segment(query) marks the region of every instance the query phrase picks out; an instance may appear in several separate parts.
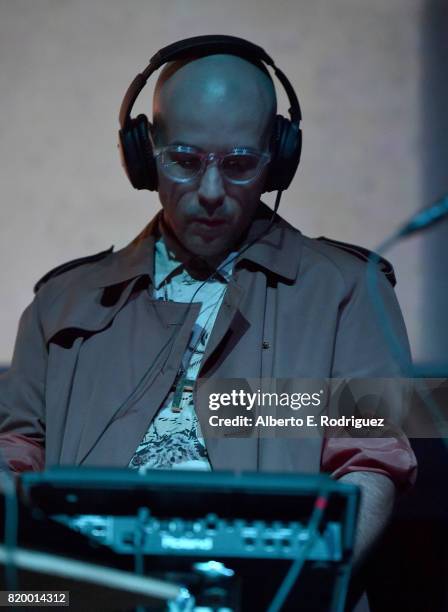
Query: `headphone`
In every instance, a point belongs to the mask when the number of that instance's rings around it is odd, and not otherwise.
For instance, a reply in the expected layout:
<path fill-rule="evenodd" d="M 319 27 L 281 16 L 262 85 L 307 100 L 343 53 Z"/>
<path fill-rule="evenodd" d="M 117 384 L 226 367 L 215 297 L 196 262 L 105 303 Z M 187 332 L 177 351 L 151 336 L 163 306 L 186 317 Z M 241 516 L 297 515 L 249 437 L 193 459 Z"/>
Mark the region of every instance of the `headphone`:
<path fill-rule="evenodd" d="M 287 94 L 290 106 L 289 111 L 289 119 L 281 115 L 276 115 L 271 144 L 271 158 L 263 192 L 284 191 L 290 185 L 300 161 L 302 138 L 300 124 L 302 117 L 298 98 L 291 84 L 284 73 L 278 68 L 268 54 L 259 46 L 241 38 L 223 35 L 209 35 L 189 38 L 176 42 L 161 49 L 153 56 L 144 71 L 136 76 L 128 88 L 120 107 L 119 120 L 120 125 L 118 145 L 124 169 L 133 187 L 139 189 L 158 190 L 158 176 L 151 135 L 152 125 L 145 114 L 141 114 L 134 118 L 130 116 L 134 103 L 150 76 L 164 64 L 172 61 L 216 54 L 232 54 L 255 63 L 263 62 L 272 68 Z"/>

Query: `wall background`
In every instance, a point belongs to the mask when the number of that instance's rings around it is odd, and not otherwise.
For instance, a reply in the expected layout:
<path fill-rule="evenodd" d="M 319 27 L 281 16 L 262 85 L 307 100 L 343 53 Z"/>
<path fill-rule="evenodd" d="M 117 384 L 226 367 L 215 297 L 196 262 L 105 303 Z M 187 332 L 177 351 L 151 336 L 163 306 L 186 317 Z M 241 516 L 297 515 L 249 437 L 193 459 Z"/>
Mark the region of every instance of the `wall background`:
<path fill-rule="evenodd" d="M 32 286 L 47 270 L 65 261 L 102 250 L 112 244 L 119 249 L 132 239 L 158 208 L 157 195 L 133 191 L 120 167 L 116 144 L 119 105 L 129 83 L 157 49 L 178 39 L 206 33 L 226 33 L 245 37 L 264 47 L 287 74 L 299 94 L 304 117 L 304 159 L 292 187 L 283 196 L 280 213 L 309 236 L 324 235 L 374 248 L 410 215 L 448 191 L 448 78 L 448 2 L 439 0 L 0 0 L 0 367 L 10 361 L 19 315 L 32 298 Z M 404 497 L 371 572 L 373 610 L 448 610 L 446 579 L 448 564 L 448 502 L 446 490 L 446 450 L 439 440 L 418 440 L 413 444 L 419 460 L 419 480 L 409 498 Z M 398 292 L 416 361 L 447 363 L 448 327 L 447 223 L 396 246 L 388 254 L 398 275 Z M 150 83 L 135 110 L 150 113 L 152 90 Z"/>
<path fill-rule="evenodd" d="M 284 196 L 279 212 L 308 235 L 324 235 L 373 248 L 427 200 L 422 196 L 437 196 L 424 187 L 425 166 L 421 152 L 423 115 L 421 89 L 424 63 L 422 36 L 423 0 L 231 0 L 127 0 L 0 0 L 0 89 L 2 93 L 0 120 L 0 170 L 1 192 L 0 215 L 0 363 L 9 363 L 20 313 L 32 298 L 32 284 L 49 269 L 70 259 L 128 243 L 158 208 L 157 194 L 133 191 L 120 167 L 116 143 L 119 105 L 129 82 L 158 48 L 184 37 L 208 33 L 225 33 L 243 36 L 263 46 L 287 74 L 299 93 L 303 114 L 304 149 L 302 163 L 293 185 Z M 420 361 L 434 357 L 421 314 L 430 298 L 423 284 L 424 253 L 430 234 L 400 244 L 389 253 L 398 275 L 398 294 L 409 330 L 414 356 Z M 151 112 L 152 84 L 143 91 L 137 111 Z"/>

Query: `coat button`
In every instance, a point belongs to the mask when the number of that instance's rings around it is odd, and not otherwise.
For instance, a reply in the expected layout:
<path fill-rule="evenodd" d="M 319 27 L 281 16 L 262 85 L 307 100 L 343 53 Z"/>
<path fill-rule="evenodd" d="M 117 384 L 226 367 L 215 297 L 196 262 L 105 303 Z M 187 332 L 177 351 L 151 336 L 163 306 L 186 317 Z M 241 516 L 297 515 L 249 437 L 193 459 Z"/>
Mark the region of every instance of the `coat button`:
<path fill-rule="evenodd" d="M 270 347 L 270 343 L 267 341 L 263 341 L 262 344 L 262 348 L 265 349 L 269 349 Z"/>

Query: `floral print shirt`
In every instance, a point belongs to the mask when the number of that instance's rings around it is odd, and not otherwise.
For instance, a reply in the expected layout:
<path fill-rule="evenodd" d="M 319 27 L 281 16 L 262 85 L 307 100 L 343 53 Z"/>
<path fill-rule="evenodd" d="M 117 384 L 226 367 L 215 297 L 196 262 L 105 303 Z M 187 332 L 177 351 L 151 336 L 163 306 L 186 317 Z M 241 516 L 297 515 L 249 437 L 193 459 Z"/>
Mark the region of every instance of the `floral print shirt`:
<path fill-rule="evenodd" d="M 178 409 L 173 408 L 174 390 L 170 390 L 130 462 L 129 467 L 144 473 L 150 469 L 189 469 L 210 471 L 211 467 L 198 419 L 195 412 L 193 392 L 178 386 L 177 401 Z M 195 381 L 199 372 L 201 362 L 231 274 L 234 253 L 230 254 L 219 268 L 220 272 L 206 282 L 192 278 L 183 265 L 167 248 L 162 236 L 155 244 L 155 279 L 154 298 L 190 303 L 193 297 L 193 302 L 201 302 L 200 312 L 193 328 L 182 362 L 183 375 L 191 381 Z"/>

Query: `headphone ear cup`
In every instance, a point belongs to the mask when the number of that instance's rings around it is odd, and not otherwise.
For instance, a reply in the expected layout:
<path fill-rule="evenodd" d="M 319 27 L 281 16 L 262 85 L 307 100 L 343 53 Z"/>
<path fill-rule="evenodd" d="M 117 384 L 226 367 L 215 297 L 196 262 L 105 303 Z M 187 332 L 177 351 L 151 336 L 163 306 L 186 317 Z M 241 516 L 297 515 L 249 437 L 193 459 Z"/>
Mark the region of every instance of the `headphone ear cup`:
<path fill-rule="evenodd" d="M 129 120 L 125 126 L 119 132 L 119 148 L 123 167 L 133 187 L 140 190 L 147 189 L 152 191 L 157 190 L 158 182 L 157 168 L 154 156 L 151 135 L 152 127 L 145 114 L 140 114 L 135 118 Z"/>
<path fill-rule="evenodd" d="M 294 176 L 300 161 L 302 142 L 302 136 L 300 127 L 281 115 L 277 115 L 275 121 L 271 144 L 271 159 L 268 173 L 264 189 L 265 192 L 284 190 L 288 188 Z"/>

